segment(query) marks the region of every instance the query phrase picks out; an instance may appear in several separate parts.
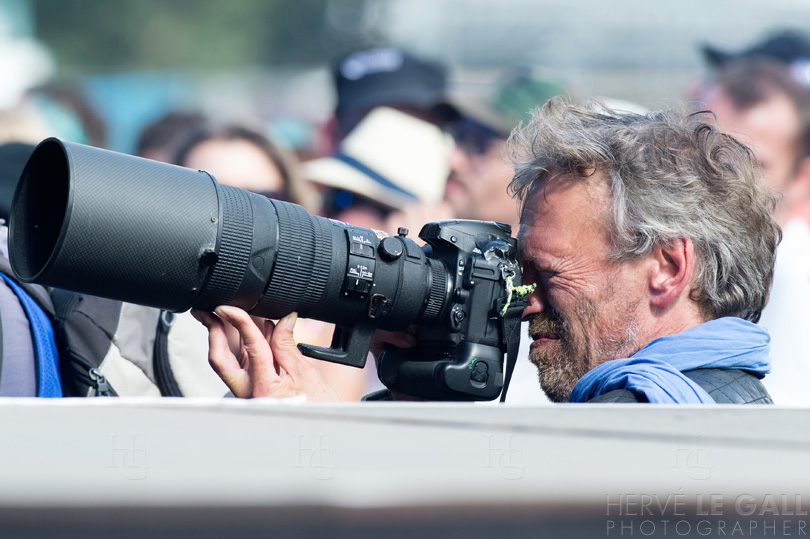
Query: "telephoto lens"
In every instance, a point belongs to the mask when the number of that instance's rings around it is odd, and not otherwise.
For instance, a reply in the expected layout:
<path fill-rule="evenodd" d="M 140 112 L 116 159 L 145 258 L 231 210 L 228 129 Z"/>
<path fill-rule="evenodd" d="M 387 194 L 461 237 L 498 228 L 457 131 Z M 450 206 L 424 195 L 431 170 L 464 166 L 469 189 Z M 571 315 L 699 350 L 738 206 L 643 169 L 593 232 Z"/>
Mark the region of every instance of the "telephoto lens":
<path fill-rule="evenodd" d="M 277 319 L 296 311 L 302 316 L 336 324 L 331 347 L 297 345 L 309 357 L 360 367 L 364 366 L 376 329 L 395 331 L 418 325 L 418 347 L 405 350 L 387 348 L 379 357 L 378 373 L 387 387 L 417 397 L 444 400 L 486 400 L 496 398 L 504 386 L 503 356 L 518 326 L 521 310 L 511 294 L 521 277 L 510 227 L 501 223 L 455 220 L 426 223 L 419 235 L 427 244 L 421 248 L 402 231 L 396 236 L 309 214 L 304 208 L 219 183 L 208 173 L 51 138 L 37 145 L 23 172 L 12 202 L 8 248 L 13 271 L 20 280 L 177 312 L 193 308 L 211 310 L 220 305 L 237 305 L 255 316 Z"/>
<path fill-rule="evenodd" d="M 371 335 L 376 328 L 400 330 L 414 323 L 430 324 L 439 317 L 452 292 L 446 266 L 427 257 L 421 247 L 405 236 L 393 236 L 309 214 L 303 207 L 219 184 L 211 174 L 52 138 L 40 143 L 27 163 L 13 198 L 9 240 L 12 268 L 21 280 L 178 312 L 193 308 L 211 310 L 222 304 L 238 306 L 257 316 L 276 319 L 296 310 L 301 317 L 317 319 L 354 330 L 335 337 L 345 341 L 339 348 L 349 348 L 352 334 L 356 332 L 353 358 L 330 355 L 329 349 L 307 348 L 311 355 L 332 361 L 363 365 Z"/>

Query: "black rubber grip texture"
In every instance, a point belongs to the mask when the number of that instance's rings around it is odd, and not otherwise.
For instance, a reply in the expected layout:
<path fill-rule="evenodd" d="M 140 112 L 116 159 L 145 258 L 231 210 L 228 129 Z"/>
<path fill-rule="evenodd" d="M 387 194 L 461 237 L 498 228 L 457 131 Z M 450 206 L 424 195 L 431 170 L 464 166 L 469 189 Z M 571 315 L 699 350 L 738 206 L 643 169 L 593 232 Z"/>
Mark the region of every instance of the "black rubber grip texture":
<path fill-rule="evenodd" d="M 217 306 L 230 304 L 238 292 L 251 257 L 253 236 L 253 214 L 248 192 L 243 190 L 224 185 L 220 185 L 218 190 L 222 212 L 222 226 L 218 249 L 218 258 L 208 282 L 205 287 L 203 295 L 198 302 L 198 306 L 211 310 Z"/>
<path fill-rule="evenodd" d="M 83 226 L 70 229 L 75 244 L 63 246 L 66 253 L 94 253 L 97 245 L 102 244 L 107 246 L 104 256 L 90 257 L 85 261 L 86 266 L 96 268 L 98 272 L 123 273 L 131 267 L 134 274 L 165 275 L 164 287 L 174 290 L 187 286 L 186 276 L 195 274 L 197 261 L 193 259 L 166 256 L 179 242 L 172 232 L 179 230 L 188 231 L 186 208 L 204 208 L 212 202 L 209 191 L 190 187 L 200 185 L 208 187 L 209 180 L 195 171 L 170 169 L 146 160 L 110 160 L 108 154 L 89 151 L 84 147 L 76 145 L 74 149 L 74 175 L 85 179 L 83 183 L 76 182 L 74 204 L 93 218 L 79 221 L 75 211 L 71 226 L 75 222 Z M 163 189 L 159 192 L 136 182 L 129 183 L 121 179 L 133 177 L 149 178 L 151 185 L 160 185 Z M 114 182 L 117 189 L 115 197 L 110 196 L 102 186 Z M 202 243 L 202 239 L 194 238 L 189 244 Z M 157 214 L 156 208 L 173 210 Z M 201 230 L 203 238 L 207 231 Z"/>
<path fill-rule="evenodd" d="M 437 318 L 444 304 L 447 293 L 447 271 L 445 267 L 441 262 L 434 259 L 427 259 L 430 266 L 432 276 L 429 297 L 423 314 L 419 323 L 431 323 Z"/>
<path fill-rule="evenodd" d="M 54 249 L 52 255 L 45 253 L 32 258 L 43 266 L 37 282 L 61 288 L 172 310 L 187 309 L 204 277 L 198 266 L 201 246 L 215 245 L 216 227 L 210 218 L 217 215 L 217 202 L 214 184 L 208 176 L 200 172 L 76 144 L 49 140 L 40 144 L 40 157 L 27 171 L 24 206 L 31 209 L 19 215 L 15 238 L 24 244 L 36 238 L 36 225 L 55 230 L 64 229 L 59 241 L 55 232 L 50 237 L 55 244 L 43 246 L 31 244 L 30 248 Z M 50 185 L 70 183 L 70 198 L 58 205 L 62 211 L 52 216 L 36 214 L 37 198 L 60 192 L 67 196 L 68 189 L 48 189 Z M 54 166 L 60 153 L 69 157 Z"/>
<path fill-rule="evenodd" d="M 337 264 L 339 272 L 345 271 L 346 260 L 334 260 L 331 225 L 327 219 L 311 215 L 298 205 L 273 200 L 273 204 L 277 211 L 279 232 L 277 256 L 274 265 L 274 270 L 262 299 L 254 310 L 269 318 L 279 318 L 294 311 L 303 317 L 308 317 L 312 311 L 318 308 L 324 294 L 333 264 Z"/>

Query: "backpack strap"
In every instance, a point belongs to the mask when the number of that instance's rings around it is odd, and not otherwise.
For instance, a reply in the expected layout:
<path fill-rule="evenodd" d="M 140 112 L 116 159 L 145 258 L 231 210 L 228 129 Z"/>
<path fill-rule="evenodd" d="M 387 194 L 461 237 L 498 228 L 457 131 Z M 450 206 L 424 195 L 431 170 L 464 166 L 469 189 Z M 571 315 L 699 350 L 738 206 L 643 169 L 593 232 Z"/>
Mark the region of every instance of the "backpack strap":
<path fill-rule="evenodd" d="M 21 288 L 52 318 L 55 312 L 54 306 L 49 289 L 41 285 L 30 283 L 25 283 L 18 281 L 15 277 L 9 260 L 4 252 L 0 247 L 0 273 L 12 280 Z M 2 238 L 3 234 L 0 234 L 0 238 Z"/>
<path fill-rule="evenodd" d="M 172 370 L 169 354 L 168 339 L 169 333 L 175 321 L 176 317 L 175 313 L 164 310 L 162 310 L 158 319 L 153 352 L 153 361 L 156 383 L 163 397 L 182 397 L 183 395 Z"/>
<path fill-rule="evenodd" d="M 85 397 L 90 395 L 101 396 L 117 396 L 116 392 L 99 369 L 103 360 L 112 346 L 112 340 L 119 323 L 121 311 L 121 302 L 60 289 L 53 289 L 52 297 L 55 308 L 54 326 L 61 346 L 68 395 L 73 396 Z"/>
<path fill-rule="evenodd" d="M 0 274 L 5 281 L 18 297 L 28 317 L 35 346 L 37 375 L 37 396 L 42 397 L 63 397 L 58 368 L 59 357 L 57 352 L 53 329 L 50 318 L 34 299 L 13 280 L 4 274 Z"/>

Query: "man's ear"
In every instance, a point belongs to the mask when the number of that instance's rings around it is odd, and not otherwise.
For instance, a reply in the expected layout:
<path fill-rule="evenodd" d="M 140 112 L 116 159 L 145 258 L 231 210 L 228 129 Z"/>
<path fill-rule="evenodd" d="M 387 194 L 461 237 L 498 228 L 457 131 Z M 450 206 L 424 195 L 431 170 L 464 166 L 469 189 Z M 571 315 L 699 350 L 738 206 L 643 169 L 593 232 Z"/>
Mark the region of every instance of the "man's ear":
<path fill-rule="evenodd" d="M 657 245 L 651 253 L 652 263 L 649 275 L 649 282 L 650 304 L 655 307 L 665 308 L 672 304 L 683 294 L 688 291 L 694 268 L 694 247 L 691 240 L 684 238 L 677 238 L 667 245 L 661 244 Z"/>

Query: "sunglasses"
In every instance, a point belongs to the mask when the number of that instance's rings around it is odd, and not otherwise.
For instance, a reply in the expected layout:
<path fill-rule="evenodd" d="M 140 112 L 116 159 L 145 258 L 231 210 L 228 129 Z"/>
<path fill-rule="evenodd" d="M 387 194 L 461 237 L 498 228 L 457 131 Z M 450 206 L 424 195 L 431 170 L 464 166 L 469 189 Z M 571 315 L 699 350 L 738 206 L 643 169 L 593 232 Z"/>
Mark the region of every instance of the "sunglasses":
<path fill-rule="evenodd" d="M 370 209 L 384 217 L 391 211 L 388 207 L 382 205 L 369 198 L 363 196 L 346 190 L 333 188 L 325 191 L 322 198 L 323 208 L 322 213 L 327 217 L 332 218 L 344 211 L 353 208 L 359 208 Z"/>
<path fill-rule="evenodd" d="M 479 123 L 469 119 L 463 118 L 450 123 L 445 126 L 445 131 L 452 136 L 457 146 L 467 153 L 473 155 L 483 155 L 489 151 L 493 143 L 501 138 L 495 131 Z"/>

